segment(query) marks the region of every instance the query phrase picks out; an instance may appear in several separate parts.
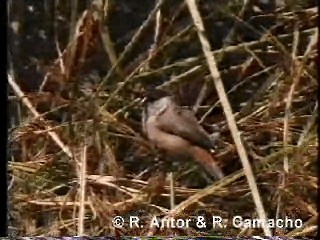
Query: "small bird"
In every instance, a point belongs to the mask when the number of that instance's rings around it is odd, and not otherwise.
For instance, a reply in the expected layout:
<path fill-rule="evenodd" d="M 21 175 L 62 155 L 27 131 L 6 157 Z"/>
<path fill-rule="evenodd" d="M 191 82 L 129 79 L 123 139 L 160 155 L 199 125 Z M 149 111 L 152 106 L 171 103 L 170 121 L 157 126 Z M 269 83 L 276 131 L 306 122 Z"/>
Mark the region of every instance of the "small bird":
<path fill-rule="evenodd" d="M 192 159 L 200 163 L 213 177 L 220 179 L 224 177 L 223 172 L 215 162 L 209 151 L 211 149 L 213 149 L 213 144 L 208 134 L 201 126 L 198 122 L 193 111 L 182 108 L 176 104 L 172 96 L 166 95 L 152 102 L 147 102 L 144 110 L 142 119 L 143 129 L 149 140 L 159 149 L 164 151 L 166 155 L 175 159 Z"/>

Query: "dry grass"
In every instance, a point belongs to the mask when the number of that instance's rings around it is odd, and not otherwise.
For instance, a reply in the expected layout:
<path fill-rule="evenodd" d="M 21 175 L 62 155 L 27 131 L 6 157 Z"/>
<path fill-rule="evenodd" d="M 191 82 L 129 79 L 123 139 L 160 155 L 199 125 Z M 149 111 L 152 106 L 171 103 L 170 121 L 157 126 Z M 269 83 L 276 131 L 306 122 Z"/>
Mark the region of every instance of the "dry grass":
<path fill-rule="evenodd" d="M 120 54 L 110 32 L 108 12 L 113 11 L 109 1 L 102 5 L 93 5 L 77 22 L 73 36 L 48 69 L 38 92 L 34 93 L 24 92 L 17 82 L 14 68 L 10 68 L 9 83 L 16 97 L 10 96 L 11 118 L 12 125 L 9 131 L 9 202 L 12 234 L 33 236 L 92 235 L 96 236 L 107 235 L 157 235 L 161 236 L 176 235 L 207 235 L 242 236 L 263 235 L 263 229 L 238 229 L 231 226 L 230 220 L 226 229 L 209 229 L 200 232 L 194 228 L 183 229 L 129 228 L 128 221 L 130 215 L 139 216 L 146 226 L 153 216 L 164 218 L 187 218 L 199 215 L 203 209 L 208 216 L 216 215 L 230 219 L 237 214 L 249 219 L 258 217 L 251 184 L 247 183 L 248 171 L 244 172 L 223 111 L 211 80 L 206 61 L 201 50 L 191 18 L 184 3 L 168 6 L 168 1 L 157 1 L 154 7 Z M 253 18 L 276 18 L 278 22 L 264 31 L 254 29 L 261 34 L 259 39 L 237 41 L 242 35 L 240 23 L 252 28 L 252 22 L 243 20 L 247 5 L 235 8 L 230 1 L 229 5 L 217 7 L 219 11 L 238 20 L 239 24 L 234 24 L 228 35 L 233 41 L 211 51 L 218 66 L 217 70 L 223 81 L 233 111 L 236 124 L 259 190 L 256 194 L 262 201 L 264 210 L 268 218 L 283 218 L 287 217 L 303 220 L 303 228 L 271 229 L 272 234 L 290 237 L 303 236 L 315 236 L 317 232 L 317 156 L 318 152 L 317 121 L 317 46 L 318 32 L 316 24 L 318 13 L 316 7 L 284 8 L 276 13 L 256 14 Z M 227 175 L 219 181 L 212 181 L 194 162 L 173 166 L 163 161 L 163 157 L 143 136 L 140 125 L 142 102 L 145 90 L 151 86 L 165 89 L 178 96 L 187 103 L 192 98 L 201 122 L 211 134 L 219 129 L 220 137 L 215 151 L 216 157 Z M 99 45 L 105 52 L 110 64 L 107 74 L 103 77 L 84 74 L 83 70 Z M 201 3 L 199 7 L 209 35 L 208 24 L 220 20 L 211 11 L 214 5 Z M 122 228 L 114 228 L 112 218 L 117 215 L 123 216 L 127 224 Z M 137 54 L 136 50 L 147 36 L 152 39 L 149 47 Z M 185 56 L 179 55 L 185 47 Z M 166 177 L 171 170 L 175 174 Z"/>

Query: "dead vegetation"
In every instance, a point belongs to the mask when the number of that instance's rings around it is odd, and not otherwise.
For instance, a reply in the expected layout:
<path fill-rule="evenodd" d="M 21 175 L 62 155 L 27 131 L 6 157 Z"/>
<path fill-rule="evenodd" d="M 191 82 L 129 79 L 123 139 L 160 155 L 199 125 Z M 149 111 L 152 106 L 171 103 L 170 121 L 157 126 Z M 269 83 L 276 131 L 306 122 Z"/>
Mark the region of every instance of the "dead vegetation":
<path fill-rule="evenodd" d="M 45 1 L 45 9 L 52 9 L 46 20 L 54 30 L 47 40 L 54 57 L 39 54 L 31 57 L 23 47 L 29 19 L 23 14 L 29 6 L 25 3 L 18 7 L 9 1 L 9 25 L 12 29 L 11 38 L 20 48 L 10 47 L 8 76 L 10 88 L 9 99 L 10 119 L 8 159 L 9 179 L 9 207 L 10 231 L 12 235 L 44 236 L 83 235 L 94 236 L 111 235 L 120 236 L 124 235 L 197 236 L 208 235 L 241 236 L 263 235 L 262 229 L 245 228 L 239 229 L 231 226 L 231 217 L 238 215 L 250 219 L 258 217 L 251 187 L 248 183 L 221 104 L 186 3 L 182 1 L 158 0 L 139 7 L 140 1 L 95 1 L 85 6 L 77 1 L 56 2 L 52 5 Z M 318 151 L 317 124 L 317 101 L 318 79 L 317 73 L 318 11 L 315 1 L 296 1 L 279 6 L 252 1 L 199 1 L 198 5 L 215 61 L 224 84 L 243 144 L 255 177 L 263 207 L 269 219 L 283 218 L 302 219 L 302 228 L 273 228 L 271 234 L 290 237 L 314 237 L 317 232 L 317 155 Z M 167 163 L 164 158 L 143 136 L 140 125 L 142 102 L 145 92 L 154 87 L 164 89 L 179 97 L 182 104 L 193 107 L 202 124 L 210 134 L 220 133 L 215 155 L 227 176 L 218 182 L 210 179 L 199 166 L 189 162 L 176 164 Z M 204 213 L 210 217 L 214 215 L 229 219 L 228 227 L 224 229 L 208 228 L 200 231 L 195 227 L 183 229 L 160 229 L 147 227 L 151 217 L 168 218 L 190 218 Z M 139 216 L 146 228 L 129 228 L 129 216 Z M 117 214 L 125 219 L 124 228 L 114 228 L 112 220 Z M 14 29 L 14 22 L 20 23 L 20 31 Z M 33 84 L 38 73 L 40 81 Z M 133 15 L 136 22 L 129 22 Z M 32 70 L 24 72 L 24 66 Z M 169 171 L 175 172 L 169 179 Z M 122 18 L 127 18 L 124 27 Z"/>

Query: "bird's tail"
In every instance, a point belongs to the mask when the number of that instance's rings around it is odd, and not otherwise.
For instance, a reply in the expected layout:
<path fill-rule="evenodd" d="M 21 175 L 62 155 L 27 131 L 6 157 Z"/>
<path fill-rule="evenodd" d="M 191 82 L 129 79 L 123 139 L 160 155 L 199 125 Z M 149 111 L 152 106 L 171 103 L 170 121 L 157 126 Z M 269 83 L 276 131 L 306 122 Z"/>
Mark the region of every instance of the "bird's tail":
<path fill-rule="evenodd" d="M 224 176 L 224 175 L 221 169 L 216 163 L 213 158 L 208 151 L 204 150 L 204 149 L 197 146 L 193 146 L 190 150 L 191 151 L 194 158 L 196 160 L 213 176 L 218 179 L 222 179 Z"/>

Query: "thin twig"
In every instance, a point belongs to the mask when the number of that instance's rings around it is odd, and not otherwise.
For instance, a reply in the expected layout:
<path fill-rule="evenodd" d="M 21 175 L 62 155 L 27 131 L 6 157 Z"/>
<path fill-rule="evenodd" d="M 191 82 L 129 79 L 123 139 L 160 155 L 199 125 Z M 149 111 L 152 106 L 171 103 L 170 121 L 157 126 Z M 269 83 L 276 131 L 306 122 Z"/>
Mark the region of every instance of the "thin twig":
<path fill-rule="evenodd" d="M 292 106 L 293 95 L 295 88 L 299 82 L 301 73 L 302 71 L 302 66 L 300 65 L 297 66 L 295 58 L 296 58 L 296 50 L 299 40 L 299 33 L 297 29 L 295 29 L 293 37 L 293 41 L 292 54 L 291 56 L 292 60 L 292 66 L 291 66 L 293 73 L 292 71 L 293 78 L 294 78 L 289 92 L 287 98 L 285 110 L 284 124 L 283 137 L 283 142 L 284 148 L 287 148 L 288 144 L 288 137 L 290 112 L 291 104 Z M 286 174 L 287 173 L 289 172 L 289 168 L 288 157 L 286 154 L 284 157 L 283 167 Z M 295 67 L 299 67 L 298 68 L 295 72 Z"/>
<path fill-rule="evenodd" d="M 215 182 L 210 186 L 190 196 L 189 198 L 177 205 L 167 213 L 164 219 L 168 219 L 168 218 L 177 216 L 178 215 L 184 211 L 190 206 L 198 202 L 203 198 L 216 192 L 220 189 L 221 189 L 225 186 L 232 183 L 243 176 L 245 174 L 241 170 L 237 172 L 224 178 L 223 181 L 224 182 L 220 181 Z M 156 230 L 155 228 L 151 228 L 147 234 L 147 236 L 153 236 Z"/>
<path fill-rule="evenodd" d="M 205 98 L 208 91 L 208 85 L 206 79 L 205 80 L 203 84 L 199 94 L 193 107 L 193 111 L 196 113 L 198 110 L 201 104 Z"/>
<path fill-rule="evenodd" d="M 227 36 L 224 38 L 223 43 L 224 41 L 223 47 L 225 47 L 230 44 L 234 40 L 236 32 L 240 25 L 238 21 L 235 21 L 235 22 L 232 28 L 229 32 Z M 239 18 L 237 19 L 242 19 L 244 16 L 245 11 L 252 5 L 252 0 L 245 0 L 242 2 L 244 2 L 242 7 L 237 17 Z"/>
<path fill-rule="evenodd" d="M 175 205 L 175 191 L 174 176 L 173 172 L 171 172 L 169 173 L 170 189 L 170 209 L 173 209 Z"/>
<path fill-rule="evenodd" d="M 44 120 L 32 104 L 14 80 L 12 76 L 9 73 L 8 75 L 8 81 L 15 93 L 21 100 L 23 103 L 30 111 L 34 116 L 42 121 L 44 121 Z M 69 147 L 63 143 L 59 136 L 56 133 L 52 131 L 47 131 L 48 134 L 52 139 L 62 150 L 64 152 L 71 158 L 73 158 L 74 157 Z M 46 129 L 50 129 L 50 126 L 46 125 L 45 126 Z"/>
<path fill-rule="evenodd" d="M 112 40 L 110 33 L 108 24 L 109 22 L 109 17 L 108 15 L 110 11 L 110 1 L 106 1 L 104 5 L 104 6 L 97 5 L 101 8 L 103 7 L 103 11 L 101 11 L 99 15 L 100 19 L 99 23 L 100 33 L 101 39 L 103 44 L 102 45 L 104 48 L 110 60 L 111 64 L 116 66 L 116 71 L 118 75 L 123 79 L 125 75 L 122 67 L 120 62 L 117 65 L 117 54 L 116 50 L 114 46 L 114 42 Z"/>
<path fill-rule="evenodd" d="M 148 17 L 139 29 L 132 38 L 131 42 L 127 45 L 126 46 L 123 52 L 122 52 L 117 60 L 116 64 L 113 65 L 109 71 L 107 75 L 99 85 L 97 89 L 97 93 L 101 89 L 106 82 L 112 77 L 114 72 L 119 64 L 122 63 L 125 58 L 128 54 L 133 48 L 134 45 L 138 43 L 138 41 L 147 27 L 151 24 L 151 20 L 154 18 L 157 13 L 159 8 L 161 7 L 165 0 L 160 0 L 156 5 L 149 15 Z M 124 84 L 128 82 L 130 78 L 127 77 L 124 81 L 122 85 L 121 85 L 111 94 L 110 95 L 105 104 L 106 105 L 117 95 L 122 88 L 123 88 Z"/>
<path fill-rule="evenodd" d="M 80 195 L 79 204 L 80 202 L 78 217 L 78 229 L 77 234 L 78 236 L 82 236 L 84 232 L 84 226 L 85 206 L 86 186 L 86 174 L 87 154 L 87 145 L 85 142 L 81 156 L 81 159 L 80 168 L 78 172 L 79 174 L 79 185 Z"/>
<path fill-rule="evenodd" d="M 263 221 L 267 222 L 267 217 L 257 186 L 248 158 L 246 151 L 242 143 L 241 137 L 236 124 L 229 101 L 228 100 L 216 62 L 211 50 L 209 42 L 205 35 L 204 36 L 205 31 L 201 16 L 197 8 L 195 0 L 186 0 L 187 4 L 195 25 L 197 29 L 199 40 L 200 40 L 205 57 L 206 57 L 208 66 L 216 87 L 218 95 L 220 100 L 233 138 L 241 161 L 248 181 L 259 218 Z M 267 237 L 272 235 L 271 231 L 265 223 L 263 226 L 264 233 Z"/>
<path fill-rule="evenodd" d="M 305 127 L 302 134 L 300 136 L 298 141 L 297 146 L 301 146 L 303 143 L 310 130 L 315 123 L 316 122 L 318 107 L 318 103 L 317 101 L 314 107 L 313 111 L 310 118 Z"/>

